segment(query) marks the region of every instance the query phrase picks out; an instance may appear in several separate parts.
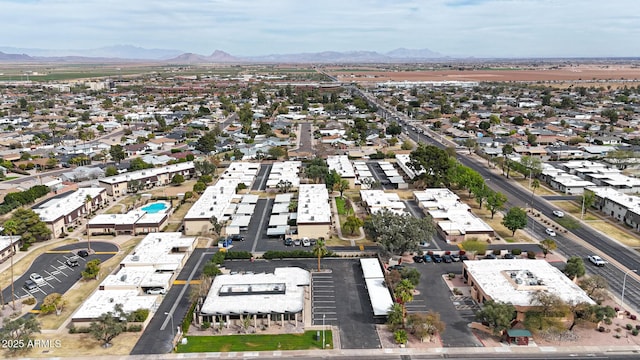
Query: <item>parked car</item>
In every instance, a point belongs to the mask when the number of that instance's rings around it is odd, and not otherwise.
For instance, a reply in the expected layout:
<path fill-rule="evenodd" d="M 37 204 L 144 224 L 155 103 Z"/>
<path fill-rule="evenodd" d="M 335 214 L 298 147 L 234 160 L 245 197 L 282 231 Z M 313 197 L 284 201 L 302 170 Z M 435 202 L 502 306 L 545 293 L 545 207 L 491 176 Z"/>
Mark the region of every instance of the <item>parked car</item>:
<path fill-rule="evenodd" d="M 84 258 L 85 257 L 89 256 L 89 255 L 88 251 L 84 250 L 79 250 L 77 253 L 77 255 Z"/>
<path fill-rule="evenodd" d="M 554 210 L 553 213 L 553 215 L 560 218 L 564 217 L 565 213 L 559 210 Z"/>
<path fill-rule="evenodd" d="M 66 265 L 70 267 L 75 267 L 79 266 L 79 264 L 78 257 L 74 256 L 69 258 L 66 260 Z"/>
<path fill-rule="evenodd" d="M 406 267 L 402 264 L 396 264 L 398 265 L 389 266 L 388 269 L 389 271 L 394 270 L 400 271 Z"/>
<path fill-rule="evenodd" d="M 302 240 L 302 246 L 307 247 L 311 246 L 311 243 L 309 238 L 305 237 L 303 237 Z"/>
<path fill-rule="evenodd" d="M 300 239 L 296 239 L 292 242 L 294 242 L 294 246 L 299 246 L 301 245 L 301 241 Z"/>
<path fill-rule="evenodd" d="M 440 255 L 436 254 L 433 254 L 432 257 L 434 262 L 436 263 L 440 263 L 444 260 L 443 259 Z"/>
<path fill-rule="evenodd" d="M 293 246 L 294 244 L 294 243 L 293 239 L 289 237 L 290 238 L 285 238 L 284 243 L 285 246 Z"/>
<path fill-rule="evenodd" d="M 317 242 L 317 239 L 313 238 L 310 238 L 310 244 L 311 246 L 315 246 Z"/>
<path fill-rule="evenodd" d="M 151 288 L 146 291 L 147 294 L 152 295 L 162 295 L 166 294 L 166 290 L 163 288 Z"/>
<path fill-rule="evenodd" d="M 45 283 L 45 281 L 43 277 L 37 273 L 31 273 L 29 279 L 30 277 L 30 280 L 37 284 L 39 286 Z"/>
<path fill-rule="evenodd" d="M 423 256 L 419 256 L 415 255 L 414 257 L 413 255 L 413 259 L 415 263 L 420 263 L 424 262 L 424 258 Z"/>
<path fill-rule="evenodd" d="M 546 228 L 545 231 L 546 234 L 552 237 L 555 237 L 556 236 L 556 232 L 552 229 L 550 228 Z"/>
<path fill-rule="evenodd" d="M 452 254 L 450 255 L 451 257 L 453 262 L 459 262 L 460 260 L 460 255 L 458 254 Z"/>
<path fill-rule="evenodd" d="M 461 261 L 465 261 L 469 260 L 468 256 L 466 255 L 460 255 L 460 259 Z"/>
<path fill-rule="evenodd" d="M 515 259 L 515 256 L 513 254 L 509 253 L 508 253 L 504 255 L 503 258 L 504 259 Z"/>
<path fill-rule="evenodd" d="M 597 255 L 591 255 L 587 257 L 589 261 L 596 266 L 600 266 L 601 267 L 605 265 L 606 263 L 602 258 Z"/>
<path fill-rule="evenodd" d="M 495 255 L 492 253 L 490 253 L 486 255 L 485 254 L 484 259 L 497 259 Z"/>
<path fill-rule="evenodd" d="M 452 263 L 453 260 L 452 259 L 451 255 L 448 255 L 446 254 L 442 256 L 443 262 L 446 263 Z"/>
<path fill-rule="evenodd" d="M 430 255 L 426 254 L 422 257 L 424 258 L 424 262 L 427 263 L 432 263 L 433 261 L 432 257 Z"/>
<path fill-rule="evenodd" d="M 34 290 L 38 287 L 36 283 L 29 279 L 27 279 L 24 284 L 23 286 L 26 290 L 30 291 Z"/>
<path fill-rule="evenodd" d="M 233 241 L 245 241 L 245 237 L 243 235 L 237 234 L 233 234 L 235 235 L 231 235 L 230 238 Z"/>

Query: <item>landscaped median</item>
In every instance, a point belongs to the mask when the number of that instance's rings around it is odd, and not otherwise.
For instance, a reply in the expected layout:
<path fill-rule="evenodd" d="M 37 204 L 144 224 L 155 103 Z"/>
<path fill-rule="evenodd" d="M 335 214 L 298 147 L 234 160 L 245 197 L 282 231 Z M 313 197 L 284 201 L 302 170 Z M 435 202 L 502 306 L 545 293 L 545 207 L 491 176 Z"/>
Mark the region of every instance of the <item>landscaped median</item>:
<path fill-rule="evenodd" d="M 187 344 L 179 344 L 177 348 L 177 353 L 206 352 L 231 352 L 254 351 L 295 350 L 307 350 L 322 349 L 322 330 L 318 331 L 307 331 L 301 334 L 273 334 L 257 335 L 253 334 L 243 335 L 213 336 L 186 336 Z M 332 330 L 326 330 L 324 334 L 325 343 L 328 344 L 327 348 L 331 348 L 333 343 L 332 334 Z M 320 337 L 316 336 L 319 332 Z"/>

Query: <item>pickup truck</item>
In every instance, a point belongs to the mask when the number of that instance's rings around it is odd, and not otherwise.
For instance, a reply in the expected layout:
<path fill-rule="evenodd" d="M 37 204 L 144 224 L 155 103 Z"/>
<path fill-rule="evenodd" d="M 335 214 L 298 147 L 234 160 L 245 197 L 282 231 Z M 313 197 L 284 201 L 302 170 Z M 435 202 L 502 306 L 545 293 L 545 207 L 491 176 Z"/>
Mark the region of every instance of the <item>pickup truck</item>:
<path fill-rule="evenodd" d="M 606 263 L 602 258 L 596 255 L 591 255 L 587 257 L 591 263 L 597 266 L 604 266 Z"/>

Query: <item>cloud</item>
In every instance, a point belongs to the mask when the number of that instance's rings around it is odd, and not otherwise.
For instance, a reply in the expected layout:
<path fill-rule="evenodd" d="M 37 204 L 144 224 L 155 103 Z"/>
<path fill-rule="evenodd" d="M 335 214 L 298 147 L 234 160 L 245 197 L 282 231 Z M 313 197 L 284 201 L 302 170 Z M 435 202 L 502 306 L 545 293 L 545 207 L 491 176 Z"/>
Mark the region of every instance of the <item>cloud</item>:
<path fill-rule="evenodd" d="M 184 0 L 180 1 L 118 0 L 0 0 L 0 33 L 12 35 L 1 37 L 0 46 L 52 48 L 58 49 L 93 48 L 118 44 L 129 44 L 151 48 L 170 48 L 205 54 L 219 48 L 235 55 L 251 55 L 332 50 L 368 50 L 387 51 L 398 47 L 431 49 L 444 54 L 474 56 L 636 56 L 640 51 L 640 43 L 631 41 L 640 31 L 640 19 L 629 10 L 637 8 L 636 0 L 601 1 L 597 0 L 396 0 L 335 0 L 313 1 L 287 0 Z"/>

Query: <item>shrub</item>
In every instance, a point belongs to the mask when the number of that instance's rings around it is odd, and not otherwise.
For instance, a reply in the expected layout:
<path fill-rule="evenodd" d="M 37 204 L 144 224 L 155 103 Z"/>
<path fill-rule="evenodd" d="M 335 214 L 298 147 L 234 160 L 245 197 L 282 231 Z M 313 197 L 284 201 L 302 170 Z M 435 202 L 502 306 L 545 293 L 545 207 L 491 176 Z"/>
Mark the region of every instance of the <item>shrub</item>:
<path fill-rule="evenodd" d="M 426 253 L 430 256 L 433 255 L 433 251 L 429 251 Z"/>
<path fill-rule="evenodd" d="M 518 248 L 515 248 L 511 250 L 511 253 L 516 256 L 521 255 L 522 253 L 522 249 Z"/>
<path fill-rule="evenodd" d="M 210 322 L 206 321 L 204 321 L 201 326 L 202 329 L 205 330 L 210 328 L 211 324 Z"/>
<path fill-rule="evenodd" d="M 263 258 L 269 260 L 273 259 L 294 258 L 316 258 L 312 251 L 298 250 L 284 251 L 274 250 L 270 250 L 263 253 Z M 336 257 L 335 253 L 330 252 L 324 257 Z"/>
<path fill-rule="evenodd" d="M 149 314 L 149 310 L 148 309 L 140 308 L 131 313 L 131 316 L 130 321 L 135 322 L 144 322 L 147 318 Z"/>
<path fill-rule="evenodd" d="M 394 338 L 397 344 L 406 344 L 408 337 L 407 333 L 405 330 L 399 329 L 394 332 Z"/>
<path fill-rule="evenodd" d="M 601 332 L 605 332 L 605 328 L 603 326 L 599 326 L 601 327 L 598 327 L 598 331 Z"/>
<path fill-rule="evenodd" d="M 225 259 L 226 256 L 224 252 L 220 252 L 220 251 L 216 253 L 215 253 L 212 258 L 211 261 L 212 262 L 219 265 L 223 263 Z"/>
<path fill-rule="evenodd" d="M 449 279 L 453 279 L 455 278 L 455 274 L 453 273 L 448 273 L 448 275 Z"/>
<path fill-rule="evenodd" d="M 197 303 L 195 300 L 190 307 L 189 310 L 186 315 L 182 322 L 182 331 L 183 333 L 187 333 L 191 324 L 193 317 L 193 313 L 195 309 Z"/>
<path fill-rule="evenodd" d="M 631 330 L 633 329 L 633 325 L 631 324 L 626 324 L 626 328 L 627 330 Z"/>
<path fill-rule="evenodd" d="M 631 315 L 630 316 L 631 321 L 632 320 L 636 320 L 637 318 L 637 316 L 633 314 Z"/>
<path fill-rule="evenodd" d="M 451 253 L 451 251 L 445 251 L 445 255 L 450 255 Z"/>
<path fill-rule="evenodd" d="M 241 259 L 249 259 L 253 256 L 250 252 L 246 251 L 228 251 L 223 253 L 224 255 L 224 260 Z"/>
<path fill-rule="evenodd" d="M 454 295 L 462 295 L 462 291 L 458 288 L 453 288 L 452 293 L 453 291 Z"/>
<path fill-rule="evenodd" d="M 29 305 L 34 305 L 36 303 L 36 299 L 34 297 L 30 297 L 28 298 L 23 300 L 22 303 L 22 304 Z"/>
<path fill-rule="evenodd" d="M 640 330 L 640 325 L 636 325 L 635 328 L 635 329 Z"/>
<path fill-rule="evenodd" d="M 610 318 L 606 318 L 605 317 L 604 322 L 607 325 L 611 325 L 612 323 L 612 319 Z"/>
<path fill-rule="evenodd" d="M 638 336 L 639 332 L 639 330 L 637 329 L 633 329 L 631 333 L 632 333 L 633 336 Z"/>
<path fill-rule="evenodd" d="M 128 332 L 138 332 L 142 331 L 142 325 L 138 324 L 132 324 L 128 326 L 126 330 Z"/>
<path fill-rule="evenodd" d="M 466 251 L 464 250 L 460 250 L 459 253 L 460 257 L 461 256 L 466 254 Z"/>
<path fill-rule="evenodd" d="M 499 256 L 501 254 L 501 250 L 499 249 L 494 249 L 493 252 L 494 255 Z"/>
<path fill-rule="evenodd" d="M 530 259 L 535 259 L 536 257 L 536 253 L 533 251 L 527 251 L 527 258 Z"/>

